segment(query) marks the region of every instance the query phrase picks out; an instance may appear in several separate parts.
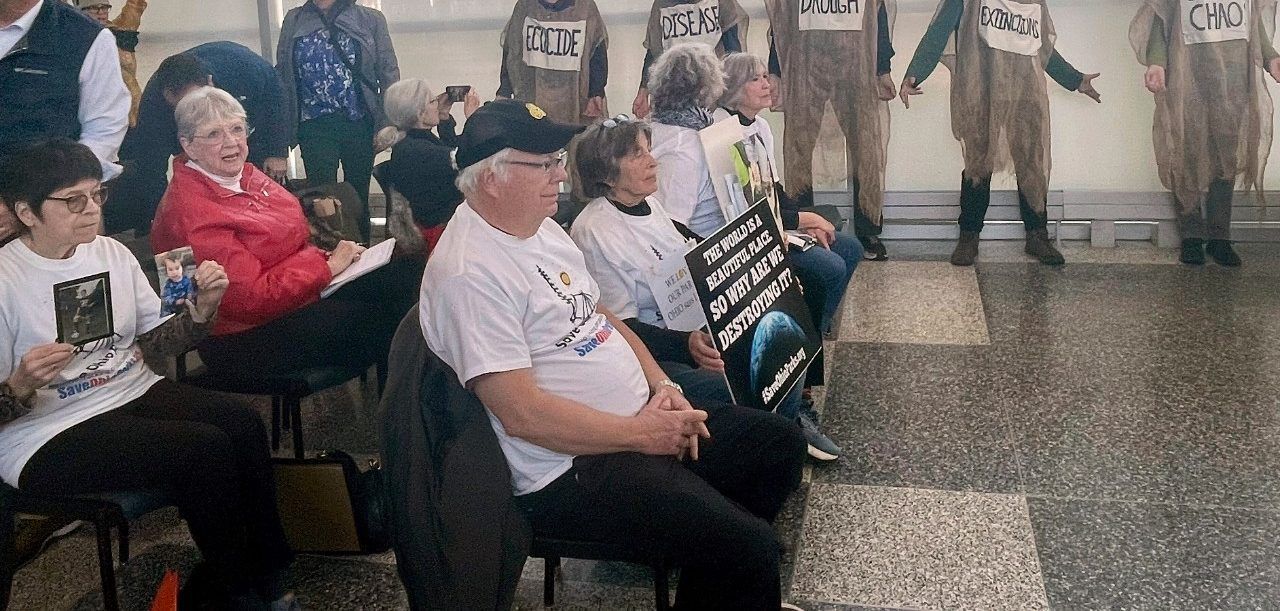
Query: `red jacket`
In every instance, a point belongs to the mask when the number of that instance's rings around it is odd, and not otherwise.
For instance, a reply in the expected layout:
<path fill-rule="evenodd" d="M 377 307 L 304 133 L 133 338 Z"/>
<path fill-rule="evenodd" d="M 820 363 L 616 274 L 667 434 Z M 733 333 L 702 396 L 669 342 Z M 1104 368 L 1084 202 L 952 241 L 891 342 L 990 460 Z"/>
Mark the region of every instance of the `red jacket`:
<path fill-rule="evenodd" d="M 262 325 L 317 301 L 320 292 L 332 279 L 325 252 L 309 244 L 310 230 L 298 199 L 251 164 L 246 163 L 240 185 L 245 193 L 235 193 L 218 185 L 202 173 L 186 165 L 188 157 L 181 155 L 173 159 L 173 177 L 159 206 L 151 234 L 152 248 L 158 253 L 190 245 L 197 261 L 215 260 L 225 268 L 230 283 L 220 307 L 213 334 L 217 335 L 241 332 Z"/>

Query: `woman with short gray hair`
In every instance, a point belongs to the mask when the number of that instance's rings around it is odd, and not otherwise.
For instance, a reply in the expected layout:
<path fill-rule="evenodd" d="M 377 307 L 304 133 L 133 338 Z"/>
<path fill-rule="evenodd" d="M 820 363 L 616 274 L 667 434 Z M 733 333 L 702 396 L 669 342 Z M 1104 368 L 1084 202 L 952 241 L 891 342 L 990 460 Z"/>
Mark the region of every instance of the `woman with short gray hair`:
<path fill-rule="evenodd" d="M 311 233 L 298 198 L 247 161 L 250 127 L 244 122 L 245 111 L 232 95 L 212 87 L 202 87 L 185 96 L 174 109 L 183 154 L 173 160 L 173 177 L 157 211 L 151 235 L 152 250 L 162 253 L 190 245 L 197 262 L 212 259 L 223 263 L 231 280 L 210 337 L 198 344 L 199 356 L 211 372 L 225 379 L 270 377 L 318 367 L 366 367 L 385 360 L 391 337 L 401 317 L 417 297 L 416 286 L 403 279 L 421 276 L 422 260 L 406 256 L 358 278 L 322 299 L 322 292 L 360 257 L 365 247 L 344 239 L 329 253 L 310 243 Z"/>
<path fill-rule="evenodd" d="M 652 66 L 649 81 L 653 107 L 653 155 L 659 165 L 658 197 L 665 205 L 672 219 L 681 222 L 696 234 L 705 237 L 727 222 L 720 209 L 698 132 L 714 123 L 711 112 L 724 90 L 724 82 L 719 61 L 709 45 L 697 43 L 683 43 L 668 49 Z"/>
<path fill-rule="evenodd" d="M 385 110 L 391 125 L 381 130 L 375 140 L 375 150 L 392 149 L 391 160 L 379 165 L 379 180 L 385 181 L 384 185 L 403 195 L 409 204 L 414 222 L 422 234 L 429 254 L 443 231 L 444 226 L 464 198 L 455 185 L 457 174 L 452 159 L 457 137 L 456 123 L 451 111 L 453 106 L 448 93 L 436 95 L 425 80 L 414 78 L 399 81 L 385 91 Z M 462 100 L 464 114 L 468 117 L 480 106 L 480 100 L 473 87 Z"/>

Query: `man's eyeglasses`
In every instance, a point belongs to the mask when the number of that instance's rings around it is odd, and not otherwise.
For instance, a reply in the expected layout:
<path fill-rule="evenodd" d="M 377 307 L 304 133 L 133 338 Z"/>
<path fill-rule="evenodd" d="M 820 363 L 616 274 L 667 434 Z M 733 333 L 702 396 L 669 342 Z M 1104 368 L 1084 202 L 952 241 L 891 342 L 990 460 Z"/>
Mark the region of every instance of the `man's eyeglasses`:
<path fill-rule="evenodd" d="M 544 162 L 535 162 L 512 160 L 506 160 L 505 163 L 513 165 L 540 168 L 548 175 L 552 174 L 555 170 L 564 168 L 566 164 L 566 156 L 563 152 L 558 154 L 553 158 Z"/>
<path fill-rule="evenodd" d="M 63 202 L 71 213 L 76 214 L 80 214 L 87 208 L 90 198 L 101 207 L 106 200 L 108 195 L 108 189 L 103 185 L 89 194 L 76 194 L 69 197 L 48 197 L 45 199 Z"/>
<path fill-rule="evenodd" d="M 635 120 L 629 115 L 625 114 L 620 114 L 611 119 L 608 119 L 602 122 L 602 127 L 611 129 Z"/>
<path fill-rule="evenodd" d="M 224 129 L 222 128 L 215 129 L 203 135 L 197 135 L 192 138 L 194 140 L 206 140 L 212 142 L 225 142 L 227 138 L 237 141 L 244 141 L 256 131 L 253 127 L 243 124 Z"/>

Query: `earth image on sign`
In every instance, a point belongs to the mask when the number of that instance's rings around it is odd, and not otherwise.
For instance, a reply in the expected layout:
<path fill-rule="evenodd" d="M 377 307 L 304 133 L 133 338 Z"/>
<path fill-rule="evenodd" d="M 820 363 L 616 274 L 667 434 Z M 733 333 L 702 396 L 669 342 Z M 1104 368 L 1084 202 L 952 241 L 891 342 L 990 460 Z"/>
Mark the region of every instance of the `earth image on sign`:
<path fill-rule="evenodd" d="M 806 336 L 800 324 L 788 314 L 780 311 L 773 311 L 766 314 L 760 319 L 752 340 L 750 378 L 751 388 L 759 395 L 766 386 L 773 382 L 773 374 L 780 370 L 784 364 L 806 344 Z"/>

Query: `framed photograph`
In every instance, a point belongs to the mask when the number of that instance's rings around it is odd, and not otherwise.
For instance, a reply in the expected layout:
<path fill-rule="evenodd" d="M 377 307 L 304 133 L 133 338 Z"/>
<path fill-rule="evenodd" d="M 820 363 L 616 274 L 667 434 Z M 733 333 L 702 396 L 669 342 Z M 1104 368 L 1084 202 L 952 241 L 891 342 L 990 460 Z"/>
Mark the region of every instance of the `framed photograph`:
<path fill-rule="evenodd" d="M 56 284 L 53 288 L 58 342 L 81 346 L 93 342 L 114 337 L 114 326 L 109 271 L 98 274 Z"/>
<path fill-rule="evenodd" d="M 166 315 L 179 313 L 189 306 L 194 304 L 197 288 L 194 278 L 196 263 L 192 248 L 187 246 L 161 253 L 154 257 L 159 283 L 162 306 L 162 314 Z"/>

